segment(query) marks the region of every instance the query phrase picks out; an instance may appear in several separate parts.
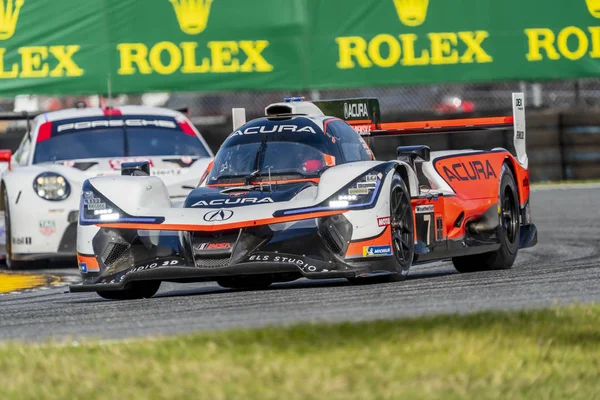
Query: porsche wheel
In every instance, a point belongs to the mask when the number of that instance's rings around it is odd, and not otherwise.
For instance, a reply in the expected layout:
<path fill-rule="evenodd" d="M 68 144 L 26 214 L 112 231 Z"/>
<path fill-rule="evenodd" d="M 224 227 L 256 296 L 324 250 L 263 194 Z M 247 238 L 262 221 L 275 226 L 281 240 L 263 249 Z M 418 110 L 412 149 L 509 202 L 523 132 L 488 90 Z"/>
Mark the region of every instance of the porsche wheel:
<path fill-rule="evenodd" d="M 97 293 L 100 297 L 111 300 L 132 300 L 136 299 L 149 298 L 155 295 L 159 289 L 162 281 L 140 281 L 138 282 L 132 282 L 128 288 L 124 290 L 112 291 L 97 291 Z"/>
<path fill-rule="evenodd" d="M 407 276 L 414 257 L 414 223 L 412 210 L 410 196 L 405 184 L 399 175 L 394 175 L 390 190 L 390 224 L 392 248 L 394 264 L 397 270 L 393 274 L 370 277 L 364 277 L 348 278 L 350 282 L 355 284 L 368 283 L 379 283 L 404 280 Z"/>
<path fill-rule="evenodd" d="M 517 255 L 520 237 L 519 208 L 518 192 L 516 186 L 513 174 L 509 168 L 504 167 L 500 184 L 499 207 L 499 225 L 497 229 L 499 240 L 501 245 L 499 249 L 494 252 L 460 257 L 456 257 L 452 259 L 454 265 L 457 270 L 462 273 L 492 270 L 510 269 L 513 265 Z"/>

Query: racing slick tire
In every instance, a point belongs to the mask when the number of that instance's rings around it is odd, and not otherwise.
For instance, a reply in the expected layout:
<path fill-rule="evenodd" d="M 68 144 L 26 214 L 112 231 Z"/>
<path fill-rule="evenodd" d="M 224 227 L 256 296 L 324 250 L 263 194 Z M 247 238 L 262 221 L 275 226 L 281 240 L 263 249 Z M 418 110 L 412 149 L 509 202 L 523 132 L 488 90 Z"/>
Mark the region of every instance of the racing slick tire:
<path fill-rule="evenodd" d="M 273 280 L 269 278 L 260 276 L 248 276 L 246 277 L 229 277 L 221 278 L 217 280 L 217 284 L 224 288 L 233 289 L 265 289 L 269 287 L 273 282 Z"/>
<path fill-rule="evenodd" d="M 457 271 L 464 273 L 492 270 L 499 270 L 512 268 L 517 255 L 520 237 L 519 208 L 518 192 L 516 186 L 514 177 L 510 169 L 504 165 L 503 172 L 500 184 L 499 201 L 500 206 L 498 235 L 501 246 L 497 251 L 486 253 L 467 256 L 455 257 L 452 260 Z"/>
<path fill-rule="evenodd" d="M 96 293 L 102 298 L 110 300 L 132 300 L 136 299 L 149 298 L 155 295 L 159 289 L 162 281 L 138 281 L 136 282 L 132 282 L 128 288 L 124 290 L 110 291 L 97 291 Z"/>
<path fill-rule="evenodd" d="M 410 197 L 406 184 L 398 174 L 394 174 L 390 189 L 390 224 L 392 240 L 393 258 L 396 269 L 395 273 L 369 277 L 363 277 L 347 278 L 353 284 L 394 282 L 404 280 L 408 274 L 414 257 L 414 222 Z"/>
<path fill-rule="evenodd" d="M 14 260 L 12 252 L 12 237 L 10 219 L 10 214 L 8 196 L 8 192 L 4 188 L 4 198 L 3 198 L 5 210 L 4 209 L 5 229 L 5 245 L 6 249 L 5 264 L 8 269 L 18 270 L 41 268 L 47 266 L 49 260 L 40 260 L 30 261 Z"/>

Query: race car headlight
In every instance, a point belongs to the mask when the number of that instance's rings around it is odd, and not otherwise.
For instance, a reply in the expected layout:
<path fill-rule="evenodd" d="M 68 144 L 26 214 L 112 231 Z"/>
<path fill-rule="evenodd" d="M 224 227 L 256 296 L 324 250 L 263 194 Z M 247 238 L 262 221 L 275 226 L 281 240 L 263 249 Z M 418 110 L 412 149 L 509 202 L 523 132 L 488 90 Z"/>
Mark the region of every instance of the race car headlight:
<path fill-rule="evenodd" d="M 33 186 L 34 190 L 38 196 L 46 200 L 54 201 L 66 199 L 70 194 L 71 188 L 66 178 L 59 174 L 51 172 L 45 172 L 40 174 L 34 179 Z"/>
<path fill-rule="evenodd" d="M 82 206 L 81 211 L 83 220 L 104 221 L 118 221 L 121 217 L 121 211 L 101 196 L 97 194 L 92 190 L 83 190 L 82 195 Z"/>
<path fill-rule="evenodd" d="M 79 222 L 82 225 L 87 225 L 107 223 L 160 223 L 164 222 L 164 217 L 150 216 L 137 217 L 128 214 L 114 204 L 101 194 L 86 180 L 83 185 L 80 203 Z"/>
<path fill-rule="evenodd" d="M 338 192 L 328 200 L 328 206 L 331 208 L 346 208 L 349 206 L 365 206 L 371 204 L 375 197 L 381 182 L 382 174 L 374 171 L 371 171 L 351 183 Z"/>

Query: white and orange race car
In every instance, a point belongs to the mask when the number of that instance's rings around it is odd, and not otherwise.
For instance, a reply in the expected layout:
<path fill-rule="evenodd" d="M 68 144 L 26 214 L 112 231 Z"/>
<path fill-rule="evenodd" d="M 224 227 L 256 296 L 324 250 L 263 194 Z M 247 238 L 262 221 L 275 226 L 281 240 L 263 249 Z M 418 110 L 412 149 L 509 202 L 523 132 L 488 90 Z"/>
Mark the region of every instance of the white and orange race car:
<path fill-rule="evenodd" d="M 403 279 L 413 264 L 450 258 L 459 272 L 512 268 L 519 249 L 536 245 L 538 234 L 530 216 L 523 94 L 513 94 L 513 116 L 508 117 L 393 123 L 381 123 L 377 99 L 360 99 L 308 102 L 295 98 L 266 107 L 266 116 L 248 122 L 234 109 L 234 132 L 229 136 L 181 208 L 172 205 L 165 183 L 152 175 L 148 162 L 123 163 L 121 176 L 90 178 L 83 185 L 77 237 L 78 260 L 84 283 L 72 286 L 71 292 L 94 291 L 108 299 L 127 299 L 153 296 L 162 282 L 214 281 L 228 288 L 254 288 L 299 278 L 346 278 L 352 281 Z M 400 135 L 477 129 L 514 129 L 515 156 L 505 149 L 430 152 L 427 146 L 398 147 L 395 161 L 377 161 L 362 136 Z"/>

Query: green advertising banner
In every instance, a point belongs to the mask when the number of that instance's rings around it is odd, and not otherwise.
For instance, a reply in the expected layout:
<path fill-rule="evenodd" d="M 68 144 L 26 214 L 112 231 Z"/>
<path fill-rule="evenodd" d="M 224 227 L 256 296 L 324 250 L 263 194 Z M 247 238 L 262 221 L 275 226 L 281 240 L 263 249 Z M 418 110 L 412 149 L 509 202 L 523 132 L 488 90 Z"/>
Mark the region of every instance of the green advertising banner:
<path fill-rule="evenodd" d="M 475 82 L 499 80 L 534 80 L 596 76 L 600 74 L 600 0 L 550 0 L 370 0 L 51 0 L 0 0 L 0 97 L 21 94 L 84 94 L 107 93 L 109 84 L 113 93 L 138 93 L 152 91 L 290 90 L 452 82 Z"/>

